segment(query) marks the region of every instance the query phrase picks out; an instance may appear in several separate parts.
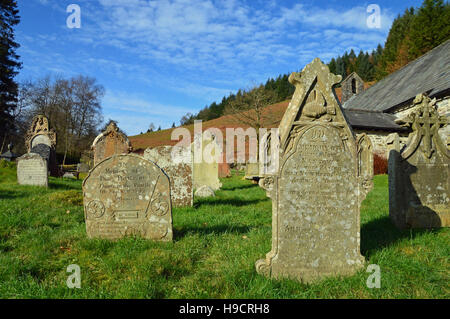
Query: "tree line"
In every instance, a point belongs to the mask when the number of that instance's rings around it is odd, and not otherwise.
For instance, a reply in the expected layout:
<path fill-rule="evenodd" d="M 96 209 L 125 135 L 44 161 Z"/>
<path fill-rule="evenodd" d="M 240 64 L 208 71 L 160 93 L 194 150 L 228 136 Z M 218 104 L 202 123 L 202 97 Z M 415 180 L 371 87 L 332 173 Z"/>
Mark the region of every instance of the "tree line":
<path fill-rule="evenodd" d="M 370 52 L 359 51 L 357 55 L 353 49 L 336 58 L 332 58 L 328 65 L 332 73 L 341 75 L 344 79 L 354 71 L 366 82 L 378 81 L 414 60 L 450 38 L 450 4 L 441 0 L 424 0 L 420 8 L 407 8 L 403 15 L 399 15 L 393 22 L 384 47 L 380 43 L 376 49 Z M 181 125 L 191 124 L 196 120 L 208 121 L 223 116 L 231 111 L 239 112 L 249 109 L 245 102 L 240 109 L 235 102 L 246 100 L 247 95 L 254 96 L 255 92 L 251 91 L 257 89 L 265 91 L 267 95 L 273 96 L 269 103 L 281 102 L 292 97 L 295 88 L 288 82 L 289 74 L 279 75 L 276 79 L 269 78 L 265 84 L 253 86 L 250 90 L 240 90 L 235 94 L 231 93 L 222 99 L 220 103 L 215 102 L 205 107 L 196 114 L 189 113 L 183 116 L 180 121 Z"/>

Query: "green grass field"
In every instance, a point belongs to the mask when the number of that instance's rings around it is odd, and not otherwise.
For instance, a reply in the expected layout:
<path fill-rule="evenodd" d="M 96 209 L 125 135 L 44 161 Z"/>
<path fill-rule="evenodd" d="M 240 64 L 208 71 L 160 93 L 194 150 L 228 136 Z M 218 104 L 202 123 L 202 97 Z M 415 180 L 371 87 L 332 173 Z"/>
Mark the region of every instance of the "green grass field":
<path fill-rule="evenodd" d="M 368 264 L 378 264 L 381 268 L 381 289 L 367 289 L 366 281 L 369 274 L 364 269 L 353 276 L 345 278 L 329 278 L 310 286 L 290 280 L 273 281 L 257 274 L 254 265 L 256 260 L 264 257 L 271 247 L 271 203 L 263 190 L 238 176 L 222 180 L 223 186 L 215 198 L 196 200 L 194 208 L 173 209 L 174 242 L 162 243 L 135 238 L 126 238 L 115 242 L 87 239 L 83 215 L 81 181 L 50 178 L 49 189 L 17 185 L 15 168 L 0 164 L 0 298 L 449 298 L 449 229 L 427 231 L 397 231 L 388 219 L 388 197 L 387 176 L 375 176 L 375 187 L 363 204 L 361 212 L 361 250 Z M 66 267 L 75 263 L 81 267 L 81 289 L 68 289 Z"/>

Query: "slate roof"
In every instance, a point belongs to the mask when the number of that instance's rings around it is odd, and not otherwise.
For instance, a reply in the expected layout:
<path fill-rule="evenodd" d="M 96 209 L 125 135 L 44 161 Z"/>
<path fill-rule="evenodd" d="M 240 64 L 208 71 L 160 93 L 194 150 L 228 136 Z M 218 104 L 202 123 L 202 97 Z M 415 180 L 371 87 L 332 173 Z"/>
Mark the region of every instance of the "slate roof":
<path fill-rule="evenodd" d="M 438 97 L 450 94 L 450 40 L 447 41 L 383 79 L 365 91 L 354 96 L 343 104 L 343 108 L 350 109 L 365 110 L 383 112 L 388 112 L 394 109 L 411 103 L 415 96 L 420 93 L 428 93 L 430 97 Z"/>
<path fill-rule="evenodd" d="M 361 110 L 355 110 L 343 109 L 344 113 L 350 125 L 355 129 L 368 129 L 390 131 L 394 131 L 398 132 L 407 130 L 407 129 L 395 123 L 396 117 L 391 114 L 379 112 L 373 112 Z"/>

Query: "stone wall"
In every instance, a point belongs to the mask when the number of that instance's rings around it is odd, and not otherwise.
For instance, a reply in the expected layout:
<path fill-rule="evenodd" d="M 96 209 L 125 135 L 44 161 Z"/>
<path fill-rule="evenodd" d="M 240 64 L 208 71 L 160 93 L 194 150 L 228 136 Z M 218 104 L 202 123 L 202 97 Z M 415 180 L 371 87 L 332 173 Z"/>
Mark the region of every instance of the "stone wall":
<path fill-rule="evenodd" d="M 370 138 L 372 142 L 373 146 L 374 152 L 386 158 L 388 157 L 387 144 L 387 137 L 393 133 L 388 131 L 372 130 L 366 130 L 354 129 L 355 134 L 366 133 Z M 450 96 L 446 97 L 438 100 L 436 104 L 437 106 L 437 110 L 440 115 L 445 115 L 450 123 Z M 393 114 L 399 119 L 404 118 L 417 109 L 417 106 L 412 107 L 401 109 Z M 439 129 L 439 133 L 442 140 L 449 145 L 450 143 L 450 129 L 448 125 L 447 127 Z M 404 133 L 399 133 L 399 141 L 401 146 L 405 145 L 407 141 L 409 131 Z"/>

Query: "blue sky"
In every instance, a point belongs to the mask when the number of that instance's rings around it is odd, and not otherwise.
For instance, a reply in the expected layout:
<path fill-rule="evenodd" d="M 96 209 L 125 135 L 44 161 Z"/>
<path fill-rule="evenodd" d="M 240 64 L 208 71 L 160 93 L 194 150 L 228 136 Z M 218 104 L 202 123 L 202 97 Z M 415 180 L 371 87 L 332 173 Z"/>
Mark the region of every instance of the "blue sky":
<path fill-rule="evenodd" d="M 17 79 L 21 81 L 35 79 L 48 75 L 71 76 L 81 74 L 95 77 L 107 90 L 102 102 L 104 119 L 115 119 L 129 136 L 146 131 L 150 123 L 166 128 L 174 122 L 178 125 L 181 117 L 188 112 L 195 113 L 205 106 L 240 88 L 247 88 L 277 75 L 299 70 L 318 56 L 325 62 L 353 48 L 356 52 L 375 49 L 379 42 L 383 45 L 394 18 L 408 7 L 421 5 L 422 0 L 358 1 L 294 1 L 174 0 L 19 0 L 21 22 L 16 31 L 17 41 L 22 45 L 18 52 L 24 65 Z M 81 29 L 69 29 L 66 24 L 67 14 L 66 9 L 69 4 L 78 4 L 81 9 Z M 381 28 L 368 28 L 366 21 L 368 16 L 367 7 L 376 3 L 381 9 Z"/>

